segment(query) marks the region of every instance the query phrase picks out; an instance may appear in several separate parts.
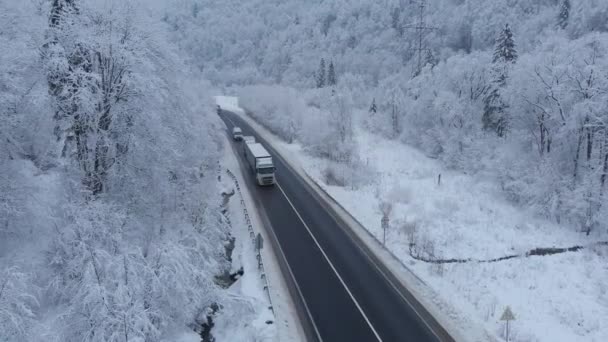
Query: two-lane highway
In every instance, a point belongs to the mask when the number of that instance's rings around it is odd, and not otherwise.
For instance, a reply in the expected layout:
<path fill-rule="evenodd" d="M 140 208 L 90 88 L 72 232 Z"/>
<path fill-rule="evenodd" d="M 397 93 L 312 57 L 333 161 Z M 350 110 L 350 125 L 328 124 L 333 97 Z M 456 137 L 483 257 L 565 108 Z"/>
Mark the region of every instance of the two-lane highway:
<path fill-rule="evenodd" d="M 244 135 L 254 135 L 271 153 L 275 162 L 277 183 L 274 187 L 255 187 L 250 174 L 248 184 L 259 209 L 263 210 L 283 252 L 304 307 L 304 317 L 309 328 L 309 338 L 321 341 L 410 341 L 414 342 L 435 341 L 454 341 L 449 335 L 419 303 L 404 294 L 405 290 L 390 277 L 359 245 L 346 231 L 346 225 L 328 206 L 313 195 L 313 189 L 293 171 L 276 152 L 245 122 L 236 114 L 224 111 L 220 114 L 230 131 L 235 124 L 242 128 Z M 241 153 L 237 153 L 245 173 L 249 172 Z M 237 145 L 235 151 L 240 151 L 241 147 Z"/>

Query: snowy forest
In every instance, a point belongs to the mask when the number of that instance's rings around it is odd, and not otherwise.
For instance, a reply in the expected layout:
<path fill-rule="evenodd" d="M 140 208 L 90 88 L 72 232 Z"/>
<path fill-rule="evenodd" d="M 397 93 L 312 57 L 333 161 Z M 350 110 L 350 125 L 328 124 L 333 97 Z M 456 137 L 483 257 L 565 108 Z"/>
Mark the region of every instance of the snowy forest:
<path fill-rule="evenodd" d="M 599 242 L 608 229 L 608 1 L 604 0 L 168 0 L 0 0 L 0 341 L 153 341 L 172 340 L 172 332 L 201 323 L 210 306 L 231 301 L 212 279 L 230 268 L 223 248 L 231 233 L 221 215 L 217 171 L 221 151 L 220 126 L 210 98 L 221 91 L 237 94 L 251 116 L 285 141 L 301 143 L 309 154 L 335 162 L 325 174 L 337 184 L 357 186 L 374 170 L 362 158 L 354 136 L 362 130 L 418 149 L 452 169 L 499 182 L 502 193 L 510 202 Z M 338 168 L 350 168 L 358 174 L 348 179 L 339 179 Z"/>
<path fill-rule="evenodd" d="M 296 140 L 305 145 L 311 153 L 356 166 L 362 166 L 351 134 L 359 128 L 417 147 L 451 167 L 468 173 L 497 179 L 507 197 L 517 204 L 534 209 L 538 214 L 588 234 L 597 231 L 606 232 L 608 217 L 605 195 L 608 164 L 608 2 L 601 0 L 487 0 L 299 1 L 227 1 L 183 1 L 181 15 L 165 17 L 169 23 L 184 33 L 180 43 L 191 51 L 206 78 L 234 90 L 254 117 L 288 142 Z"/>
<path fill-rule="evenodd" d="M 172 334 L 200 325 L 211 305 L 228 303 L 213 278 L 229 266 L 223 252 L 229 231 L 218 210 L 220 201 L 217 179 L 219 147 L 211 101 L 211 88 L 172 42 L 172 29 L 160 19 L 169 5 L 162 1 L 33 0 L 24 1 L 2 0 L 0 8 L 0 341 L 174 341 Z"/>

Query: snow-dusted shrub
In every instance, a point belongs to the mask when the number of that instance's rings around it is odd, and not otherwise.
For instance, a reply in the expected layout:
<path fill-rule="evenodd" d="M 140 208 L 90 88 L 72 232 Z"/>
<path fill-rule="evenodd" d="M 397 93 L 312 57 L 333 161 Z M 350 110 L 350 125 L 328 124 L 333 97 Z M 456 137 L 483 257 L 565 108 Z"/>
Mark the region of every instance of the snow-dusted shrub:
<path fill-rule="evenodd" d="M 356 189 L 375 182 L 376 180 L 376 173 L 372 166 L 367 165 L 358 160 L 356 160 L 349 162 L 340 162 L 328 161 L 322 171 L 322 175 L 326 184 L 337 186 L 347 186 L 351 189 Z"/>
<path fill-rule="evenodd" d="M 340 151 L 335 151 L 337 147 L 335 143 L 336 139 L 336 134 L 327 123 L 327 118 L 329 117 L 329 113 L 316 107 L 308 106 L 302 116 L 302 124 L 300 140 L 306 151 L 312 155 L 322 157 L 329 158 L 330 153 L 340 153 Z"/>
<path fill-rule="evenodd" d="M 347 180 L 346 171 L 344 167 L 340 165 L 340 166 L 332 163 L 327 165 L 321 174 L 324 178 L 324 183 L 331 186 L 338 186 L 342 187 L 347 184 Z"/>
<path fill-rule="evenodd" d="M 31 276 L 23 272 L 16 267 L 8 267 L 0 270 L 0 340 L 5 341 L 27 341 L 35 336 L 31 336 L 32 330 L 36 323 L 36 310 L 39 304 L 35 296 L 31 291 Z"/>
<path fill-rule="evenodd" d="M 379 182 L 378 175 L 376 169 L 374 165 L 370 165 L 360 159 L 350 164 L 351 170 L 352 168 L 350 183 L 352 188 L 354 189 L 362 187 L 366 185 L 373 184 Z"/>
<path fill-rule="evenodd" d="M 403 233 L 406 237 L 408 243 L 411 247 L 418 239 L 418 230 L 419 230 L 417 221 L 413 220 L 406 220 L 403 223 L 401 227 L 401 233 Z"/>

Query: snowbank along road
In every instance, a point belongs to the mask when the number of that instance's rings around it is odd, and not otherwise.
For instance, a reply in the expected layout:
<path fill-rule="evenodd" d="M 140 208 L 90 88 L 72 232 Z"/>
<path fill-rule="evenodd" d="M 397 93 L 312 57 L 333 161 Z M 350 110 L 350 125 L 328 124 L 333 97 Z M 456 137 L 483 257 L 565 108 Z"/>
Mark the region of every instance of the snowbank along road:
<path fill-rule="evenodd" d="M 324 341 L 453 341 L 453 339 L 421 305 L 402 287 L 388 277 L 387 271 L 378 261 L 367 255 L 344 229 L 349 229 L 342 220 L 314 195 L 308 184 L 297 175 L 263 139 L 235 114 L 222 110 L 220 114 L 230 132 L 235 125 L 242 128 L 244 135 L 252 135 L 266 147 L 274 157 L 277 181 L 274 187 L 259 187 L 254 185 L 253 176 L 246 178 L 259 208 L 267 218 L 287 262 L 300 298 L 295 300 L 302 302 L 301 316 L 306 322 L 301 323 L 307 328 L 309 340 Z M 235 142 L 234 151 L 240 155 L 239 161 L 246 172 L 250 172 L 243 158 L 241 142 Z"/>

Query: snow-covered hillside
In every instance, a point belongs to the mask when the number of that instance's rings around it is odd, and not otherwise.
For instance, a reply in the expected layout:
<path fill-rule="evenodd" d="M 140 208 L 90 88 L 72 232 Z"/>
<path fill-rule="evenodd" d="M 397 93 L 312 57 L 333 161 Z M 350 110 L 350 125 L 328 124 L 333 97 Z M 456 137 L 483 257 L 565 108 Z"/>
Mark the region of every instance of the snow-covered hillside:
<path fill-rule="evenodd" d="M 356 134 L 360 152 L 370 169 L 364 174 L 323 158 L 311 156 L 301 144 L 290 144 L 259 126 L 261 133 L 289 160 L 297 164 L 365 227 L 379 242 L 385 239 L 381 221 L 385 213 L 389 219 L 389 228 L 386 233 L 386 248 L 426 283 L 430 291 L 421 290 L 451 321 L 450 325 L 467 340 L 482 341 L 487 337 L 498 341 L 504 339 L 505 323 L 499 319 L 508 305 L 516 315 L 516 321 L 511 323 L 510 341 L 581 341 L 598 342 L 608 339 L 608 331 L 602 325 L 608 314 L 605 282 L 608 277 L 606 242 L 598 245 L 576 232 L 535 215 L 534 211 L 514 206 L 506 200 L 500 188 L 492 180 L 475 177 L 451 170 L 417 150 L 376 135 L 363 132 Z M 526 255 L 540 248 L 546 248 L 551 255 Z M 582 246 L 580 250 L 571 252 L 554 250 L 574 246 Z"/>
<path fill-rule="evenodd" d="M 216 277 L 232 269 L 225 248 L 232 233 L 220 211 L 221 196 L 217 173 L 225 147 L 220 137 L 222 127 L 212 105 L 213 88 L 191 65 L 178 46 L 171 42 L 175 33 L 161 18 L 174 4 L 164 1 L 99 1 L 95 0 L 19 1 L 0 1 L 0 341 L 195 341 L 212 307 L 217 307 L 224 322 L 237 321 L 239 325 L 230 329 L 236 334 L 251 335 L 254 317 L 242 314 L 251 306 L 245 293 L 231 293 L 217 284 Z"/>
<path fill-rule="evenodd" d="M 589 341 L 598 342 L 608 339 L 608 331 L 603 326 L 603 322 L 608 316 L 608 310 L 605 284 L 608 274 L 606 247 L 594 246 L 580 252 L 546 256 L 524 257 L 527 252 L 540 247 L 566 247 L 591 245 L 589 239 L 565 227 L 535 216 L 532 211 L 512 206 L 505 199 L 496 183 L 448 170 L 435 160 L 430 159 L 419 151 L 406 146 L 395 146 L 394 142 L 368 134 L 360 134 L 359 139 L 362 154 L 374 169 L 369 175 L 375 179 L 371 184 L 355 188 L 328 185 L 322 171 L 327 169 L 328 162 L 299 152 L 298 156 L 305 168 L 322 185 L 379 240 L 383 239 L 381 220 L 384 211 L 389 211 L 390 226 L 387 232 L 387 247 L 418 274 L 454 308 L 468 319 L 484 327 L 498 338 L 503 336 L 504 322 L 499 320 L 506 307 L 510 306 L 517 316 L 517 320 L 511 324 L 511 341 Z M 416 260 L 417 257 L 436 259 L 472 259 L 462 263 L 437 264 Z M 522 256 L 503 261 L 482 262 L 510 255 Z M 344 177 L 349 178 L 348 170 L 344 170 Z M 392 204 L 391 210 L 386 210 L 388 204 Z M 441 173 L 441 185 L 437 180 Z"/>
<path fill-rule="evenodd" d="M 570 225 L 574 231 L 606 231 L 608 206 L 604 205 L 608 164 L 607 151 L 608 28 L 607 24 L 608 2 L 599 0 L 582 1 L 564 0 L 496 0 L 356 1 L 330 0 L 309 2 L 295 1 L 211 1 L 203 3 L 191 0 L 165 20 L 180 32 L 180 42 L 210 80 L 233 88 L 271 130 L 290 142 L 296 138 L 323 155 L 322 145 L 335 146 L 331 132 L 342 130 L 337 159 L 357 158 L 350 137 L 351 117 L 364 122 L 368 131 L 410 144 L 443 161 L 448 167 L 460 169 L 468 173 L 493 174 L 511 200 L 555 221 Z M 426 27 L 422 34 L 414 26 Z"/>

